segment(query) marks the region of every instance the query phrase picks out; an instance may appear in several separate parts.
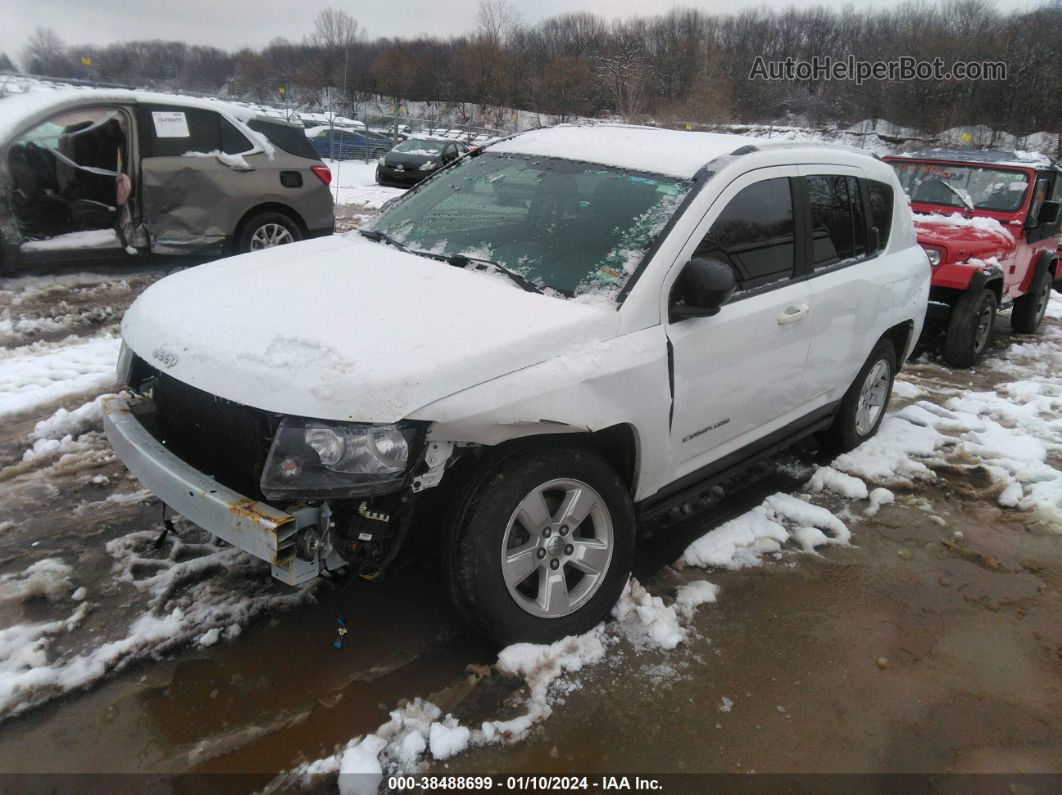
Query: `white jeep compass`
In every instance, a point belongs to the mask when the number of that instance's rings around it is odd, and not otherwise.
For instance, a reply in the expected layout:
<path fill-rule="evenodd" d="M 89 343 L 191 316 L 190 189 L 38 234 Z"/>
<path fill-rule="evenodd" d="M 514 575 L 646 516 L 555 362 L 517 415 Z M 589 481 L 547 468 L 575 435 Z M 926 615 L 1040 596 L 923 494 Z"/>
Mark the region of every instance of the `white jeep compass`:
<path fill-rule="evenodd" d="M 120 375 L 136 398 L 106 403 L 107 436 L 129 469 L 173 511 L 272 565 L 274 576 L 291 585 L 346 566 L 369 580 L 382 576 L 414 525 L 439 539 L 445 580 L 456 607 L 481 631 L 499 641 L 546 641 L 586 630 L 608 613 L 629 575 L 639 519 L 677 504 L 752 461 L 812 432 L 834 449 L 849 449 L 877 432 L 896 372 L 921 333 L 931 272 L 892 169 L 870 155 L 841 148 L 632 127 L 594 126 L 542 129 L 504 140 L 449 166 L 390 205 L 361 231 L 235 257 L 176 273 L 148 288 L 125 315 Z"/>

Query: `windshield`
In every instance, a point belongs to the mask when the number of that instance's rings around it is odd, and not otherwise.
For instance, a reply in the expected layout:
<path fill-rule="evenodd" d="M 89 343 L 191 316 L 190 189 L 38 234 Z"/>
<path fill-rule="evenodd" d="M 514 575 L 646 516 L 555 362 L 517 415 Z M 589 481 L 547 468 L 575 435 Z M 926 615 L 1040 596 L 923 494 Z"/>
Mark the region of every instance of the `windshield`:
<path fill-rule="evenodd" d="M 363 228 L 383 233 L 410 250 L 445 256 L 460 255 L 499 263 L 539 286 L 571 295 L 591 293 L 616 294 L 636 269 L 690 189 L 690 183 L 677 178 L 636 173 L 594 164 L 528 155 L 484 154 L 444 171 Z"/>
<path fill-rule="evenodd" d="M 393 151 L 409 154 L 418 155 L 434 155 L 440 153 L 447 142 L 435 140 L 415 139 L 411 139 L 397 145 Z"/>
<path fill-rule="evenodd" d="M 912 201 L 960 208 L 1004 212 L 1015 212 L 1021 208 L 1028 185 L 1028 178 L 1025 172 L 998 168 L 930 162 L 892 162 L 902 187 Z"/>

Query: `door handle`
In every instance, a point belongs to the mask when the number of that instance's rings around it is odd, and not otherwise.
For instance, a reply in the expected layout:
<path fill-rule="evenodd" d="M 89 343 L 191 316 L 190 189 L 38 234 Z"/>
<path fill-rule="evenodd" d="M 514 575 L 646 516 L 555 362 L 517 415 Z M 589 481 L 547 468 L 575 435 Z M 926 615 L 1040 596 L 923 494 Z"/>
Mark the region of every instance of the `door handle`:
<path fill-rule="evenodd" d="M 811 311 L 807 304 L 803 304 L 798 306 L 794 305 L 789 306 L 778 316 L 777 321 L 779 325 L 785 325 L 797 322 L 807 317 Z"/>

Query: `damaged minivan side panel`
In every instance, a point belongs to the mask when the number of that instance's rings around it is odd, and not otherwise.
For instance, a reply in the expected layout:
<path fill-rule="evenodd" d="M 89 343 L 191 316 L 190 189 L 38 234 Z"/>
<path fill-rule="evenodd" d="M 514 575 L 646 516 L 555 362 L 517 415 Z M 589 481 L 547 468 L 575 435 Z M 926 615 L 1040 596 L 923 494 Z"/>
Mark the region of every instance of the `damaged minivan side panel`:
<path fill-rule="evenodd" d="M 224 157 L 222 138 L 222 117 L 213 111 L 192 108 L 143 105 L 138 108 L 139 136 L 142 154 L 141 165 L 144 198 L 142 220 L 147 230 L 152 252 L 161 254 L 222 253 L 228 233 L 233 227 L 231 200 L 235 194 L 232 183 L 253 170 L 253 160 L 266 157 L 261 152 Z"/>

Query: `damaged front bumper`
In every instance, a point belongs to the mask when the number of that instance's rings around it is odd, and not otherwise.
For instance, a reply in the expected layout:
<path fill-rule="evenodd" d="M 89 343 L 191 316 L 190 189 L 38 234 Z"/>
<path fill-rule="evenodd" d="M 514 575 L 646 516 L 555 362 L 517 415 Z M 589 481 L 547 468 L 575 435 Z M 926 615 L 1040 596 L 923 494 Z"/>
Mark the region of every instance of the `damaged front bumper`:
<path fill-rule="evenodd" d="M 173 511 L 231 544 L 271 564 L 273 577 L 293 586 L 317 577 L 323 568 L 332 568 L 343 563 L 324 539 L 331 537 L 327 505 L 301 507 L 289 513 L 256 501 L 227 488 L 174 455 L 147 429 L 156 410 L 150 401 L 115 397 L 103 401 L 103 422 L 106 435 L 118 456 L 135 477 Z"/>

